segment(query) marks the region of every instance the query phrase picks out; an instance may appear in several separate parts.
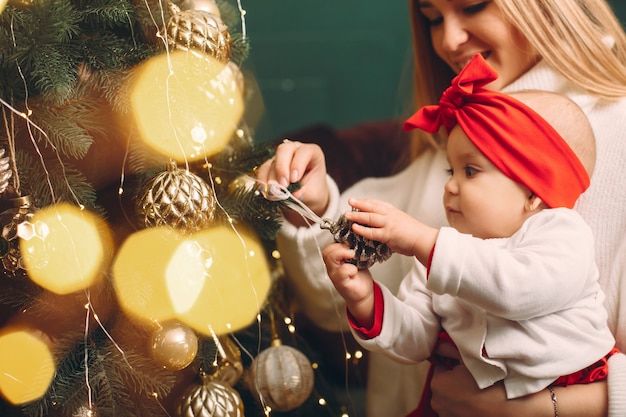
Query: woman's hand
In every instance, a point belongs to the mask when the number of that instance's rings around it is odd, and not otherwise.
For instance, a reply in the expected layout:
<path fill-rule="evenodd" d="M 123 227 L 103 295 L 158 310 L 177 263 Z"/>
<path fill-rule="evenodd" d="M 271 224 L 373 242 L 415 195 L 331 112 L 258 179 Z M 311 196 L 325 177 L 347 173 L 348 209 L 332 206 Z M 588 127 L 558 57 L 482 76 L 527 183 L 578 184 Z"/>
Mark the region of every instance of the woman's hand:
<path fill-rule="evenodd" d="M 528 416 L 539 417 L 552 417 L 556 416 L 550 392 L 546 389 L 539 392 L 515 399 L 507 400 L 503 384 L 499 382 L 490 387 L 480 390 L 466 366 L 459 365 L 449 370 L 442 367 L 436 367 L 431 382 L 432 398 L 431 403 L 433 410 L 437 412 L 440 417 L 508 417 Z M 607 384 L 605 380 L 587 384 L 576 384 L 565 387 L 554 387 L 557 400 L 557 406 L 559 415 L 571 417 L 606 417 L 608 404 Z"/>
<path fill-rule="evenodd" d="M 440 417 L 469 417 L 478 416 L 487 417 L 491 415 L 508 416 L 501 407 L 507 403 L 504 387 L 499 383 L 483 390 L 479 389 L 474 379 L 465 366 L 459 365 L 449 370 L 440 366 L 436 366 L 431 383 L 432 392 L 431 405 Z M 547 406 L 550 398 L 546 396 Z M 531 414 L 518 414 L 523 415 L 533 415 Z"/>
<path fill-rule="evenodd" d="M 300 200 L 319 216 L 323 215 L 328 205 L 330 197 L 326 177 L 326 171 L 325 158 L 321 148 L 315 144 L 309 144 L 293 141 L 285 140 L 277 147 L 275 156 L 261 165 L 257 172 L 257 179 L 264 183 L 273 180 L 286 187 L 293 183 L 300 182 L 301 187 L 292 194 Z M 284 214 L 286 219 L 296 226 L 306 226 L 305 222 L 300 215 L 290 210 L 286 210 Z"/>

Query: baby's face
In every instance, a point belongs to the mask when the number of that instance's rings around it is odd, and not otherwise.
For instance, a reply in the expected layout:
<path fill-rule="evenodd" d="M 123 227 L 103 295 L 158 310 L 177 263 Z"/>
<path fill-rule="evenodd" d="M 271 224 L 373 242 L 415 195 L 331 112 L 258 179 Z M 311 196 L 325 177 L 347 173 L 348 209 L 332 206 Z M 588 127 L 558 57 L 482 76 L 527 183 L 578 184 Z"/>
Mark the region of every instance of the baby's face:
<path fill-rule="evenodd" d="M 525 207 L 531 193 L 529 189 L 506 176 L 478 150 L 465 134 L 457 125 L 452 131 L 448 139 L 447 153 L 451 176 L 445 186 L 443 202 L 449 224 L 462 233 L 466 233 L 483 239 L 492 238 L 509 237 L 518 230 L 529 215 Z"/>

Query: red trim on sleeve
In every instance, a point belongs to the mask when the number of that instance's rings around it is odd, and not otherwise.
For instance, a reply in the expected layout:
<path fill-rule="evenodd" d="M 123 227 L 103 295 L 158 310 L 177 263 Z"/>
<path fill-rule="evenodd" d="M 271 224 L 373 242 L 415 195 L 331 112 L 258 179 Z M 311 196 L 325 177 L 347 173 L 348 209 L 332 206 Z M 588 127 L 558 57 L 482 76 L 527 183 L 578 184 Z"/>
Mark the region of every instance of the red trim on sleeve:
<path fill-rule="evenodd" d="M 374 293 L 374 320 L 371 328 L 366 328 L 360 325 L 347 310 L 347 315 L 350 326 L 362 336 L 366 339 L 371 339 L 381 334 L 384 309 L 384 301 L 382 292 L 378 284 L 375 281 L 373 285 Z"/>

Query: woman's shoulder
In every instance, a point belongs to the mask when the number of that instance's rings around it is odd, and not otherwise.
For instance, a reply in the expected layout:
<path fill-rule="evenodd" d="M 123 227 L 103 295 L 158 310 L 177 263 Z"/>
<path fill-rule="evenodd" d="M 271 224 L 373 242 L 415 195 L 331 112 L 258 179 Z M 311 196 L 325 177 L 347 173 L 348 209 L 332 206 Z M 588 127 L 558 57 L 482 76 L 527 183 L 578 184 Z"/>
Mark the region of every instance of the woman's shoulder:
<path fill-rule="evenodd" d="M 580 107 L 590 119 L 604 115 L 624 120 L 626 124 L 626 96 L 619 99 L 607 99 L 588 92 L 570 81 L 545 61 L 541 61 L 513 82 L 502 90 L 507 93 L 534 90 L 548 91 L 566 96 Z"/>

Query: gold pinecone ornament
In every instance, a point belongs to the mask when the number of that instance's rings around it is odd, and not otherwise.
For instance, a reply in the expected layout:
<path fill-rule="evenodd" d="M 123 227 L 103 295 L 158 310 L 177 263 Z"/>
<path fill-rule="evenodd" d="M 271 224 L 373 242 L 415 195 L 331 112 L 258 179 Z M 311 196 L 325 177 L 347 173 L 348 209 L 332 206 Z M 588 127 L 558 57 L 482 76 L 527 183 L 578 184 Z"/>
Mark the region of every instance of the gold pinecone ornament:
<path fill-rule="evenodd" d="M 170 2 L 169 8 L 172 15 L 167 24 L 166 30 L 168 46 L 173 49 L 193 52 L 200 56 L 209 56 L 214 58 L 218 61 L 225 63 L 230 59 L 232 44 L 232 40 L 228 28 L 224 23 L 219 15 L 213 14 L 204 10 L 197 9 L 191 10 L 182 10 L 177 6 Z"/>
<path fill-rule="evenodd" d="M 153 177 L 144 188 L 142 195 L 137 204 L 137 209 L 141 222 L 147 227 L 166 225 L 186 233 L 197 231 L 212 225 L 215 212 L 216 202 L 213 190 L 204 180 L 187 170 L 178 168 L 174 161 L 170 161 L 165 172 L 160 173 Z"/>
<path fill-rule="evenodd" d="M 237 391 L 224 382 L 216 380 L 207 380 L 205 379 L 202 384 L 191 388 L 185 395 L 176 412 L 176 417 L 244 417 L 244 412 L 243 402 Z"/>

